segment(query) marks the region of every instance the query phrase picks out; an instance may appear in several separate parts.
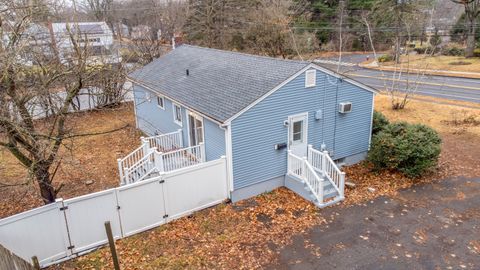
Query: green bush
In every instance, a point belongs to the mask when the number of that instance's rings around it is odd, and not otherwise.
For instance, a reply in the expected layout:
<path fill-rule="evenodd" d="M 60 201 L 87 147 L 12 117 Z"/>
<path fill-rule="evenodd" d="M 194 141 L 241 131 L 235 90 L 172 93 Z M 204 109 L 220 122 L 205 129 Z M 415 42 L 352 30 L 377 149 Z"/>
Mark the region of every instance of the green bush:
<path fill-rule="evenodd" d="M 378 57 L 378 62 L 382 62 L 380 63 L 386 62 L 393 61 L 393 56 L 388 54 L 383 54 L 385 55 L 380 55 L 382 56 Z"/>
<path fill-rule="evenodd" d="M 420 176 L 436 165 L 441 151 L 441 139 L 437 132 L 428 126 L 417 124 L 410 124 L 403 122 L 388 124 L 382 131 L 373 136 L 372 141 L 371 149 L 368 156 L 368 160 L 373 163 L 375 169 L 379 170 L 384 169 L 397 170 L 410 177 L 416 177 Z"/>
<path fill-rule="evenodd" d="M 474 50 L 474 57 L 480 57 L 480 48 L 478 48 Z"/>
<path fill-rule="evenodd" d="M 442 54 L 448 56 L 462 56 L 465 54 L 465 50 L 462 48 L 454 46 L 448 46 L 442 49 Z"/>
<path fill-rule="evenodd" d="M 372 133 L 372 135 L 374 135 L 385 129 L 386 126 L 390 124 L 388 120 L 382 113 L 375 110 L 373 114 Z"/>
<path fill-rule="evenodd" d="M 435 48 L 431 46 L 427 46 L 429 47 L 418 47 L 414 48 L 414 51 L 418 54 L 432 54 L 432 51 L 435 50 L 434 54 L 435 54 L 441 51 L 439 47 L 435 47 Z"/>

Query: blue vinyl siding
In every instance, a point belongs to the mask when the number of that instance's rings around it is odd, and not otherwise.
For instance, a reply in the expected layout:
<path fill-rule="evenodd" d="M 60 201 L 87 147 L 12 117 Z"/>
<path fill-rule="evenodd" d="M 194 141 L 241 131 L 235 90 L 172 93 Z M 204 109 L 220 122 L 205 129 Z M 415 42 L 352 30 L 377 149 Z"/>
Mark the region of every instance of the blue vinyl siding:
<path fill-rule="evenodd" d="M 182 129 L 183 133 L 183 142 L 185 147 L 189 146 L 189 141 L 187 115 L 188 111 L 183 107 L 181 107 L 182 111 L 182 126 L 181 126 L 174 122 L 173 111 L 173 102 L 167 98 L 164 99 L 164 110 L 157 105 L 157 95 L 153 92 L 146 89 L 138 85 L 134 85 L 134 95 L 136 107 L 136 116 L 139 129 L 150 136 L 157 134 L 163 134 L 173 132 Z M 225 155 L 225 131 L 219 127 L 219 125 L 203 117 L 204 128 L 206 157 L 207 161 L 218 159 L 220 156 Z M 147 93 L 150 93 L 151 99 L 147 100 Z"/>
<path fill-rule="evenodd" d="M 226 154 L 225 146 L 225 130 L 221 129 L 218 124 L 216 124 L 211 121 L 204 119 L 204 125 L 205 131 L 204 129 L 205 138 L 206 156 L 207 160 L 213 160 L 217 159 Z"/>
<path fill-rule="evenodd" d="M 336 160 L 341 158 L 367 151 L 369 146 L 371 116 L 373 101 L 373 93 L 346 82 L 340 82 L 335 78 L 317 71 L 316 86 L 311 88 L 305 88 L 305 74 L 304 72 L 231 122 L 232 139 L 234 190 L 284 175 L 287 168 L 287 149 L 274 150 L 274 145 L 280 143 L 288 143 L 288 128 L 282 124 L 291 115 L 308 112 L 308 143 L 319 149 L 323 142 Z M 338 103 L 347 101 L 353 102 L 352 112 L 343 115 L 338 112 Z M 319 120 L 314 119 L 316 110 L 323 110 L 323 119 Z"/>

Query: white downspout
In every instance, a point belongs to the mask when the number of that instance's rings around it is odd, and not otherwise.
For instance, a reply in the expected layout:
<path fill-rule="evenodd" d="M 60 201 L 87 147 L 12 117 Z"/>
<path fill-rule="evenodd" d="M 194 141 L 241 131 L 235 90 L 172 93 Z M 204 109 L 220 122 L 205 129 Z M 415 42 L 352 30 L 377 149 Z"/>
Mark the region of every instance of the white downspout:
<path fill-rule="evenodd" d="M 233 176 L 233 161 L 232 156 L 233 158 L 232 142 L 231 127 L 231 123 L 226 123 L 228 124 L 220 125 L 220 128 L 224 130 L 225 132 L 225 144 L 227 167 L 227 177 L 228 183 L 227 181 L 229 191 L 230 191 L 229 197 L 231 200 L 231 193 L 232 193 L 234 189 Z"/>

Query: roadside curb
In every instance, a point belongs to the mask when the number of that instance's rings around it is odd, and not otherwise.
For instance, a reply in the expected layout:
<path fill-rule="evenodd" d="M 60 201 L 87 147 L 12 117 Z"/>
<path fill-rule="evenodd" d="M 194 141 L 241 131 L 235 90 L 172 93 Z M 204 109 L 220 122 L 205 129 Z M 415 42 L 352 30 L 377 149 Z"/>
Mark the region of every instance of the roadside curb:
<path fill-rule="evenodd" d="M 436 71 L 434 70 L 428 70 L 425 74 L 425 75 L 436 76 L 442 76 L 455 78 L 468 79 L 480 79 L 480 73 L 472 72 L 464 72 L 467 74 L 464 76 L 452 74 L 451 75 L 451 71 L 441 70 Z M 388 68 L 384 67 L 372 67 L 370 64 L 360 63 L 357 65 L 362 68 L 373 70 L 390 72 L 394 72 L 396 70 Z M 417 71 L 421 71 L 418 69 L 410 69 L 411 73 L 417 74 L 420 72 L 414 72 Z M 472 76 L 467 76 L 470 74 L 475 74 Z M 454 71 L 459 73 L 462 71 Z"/>

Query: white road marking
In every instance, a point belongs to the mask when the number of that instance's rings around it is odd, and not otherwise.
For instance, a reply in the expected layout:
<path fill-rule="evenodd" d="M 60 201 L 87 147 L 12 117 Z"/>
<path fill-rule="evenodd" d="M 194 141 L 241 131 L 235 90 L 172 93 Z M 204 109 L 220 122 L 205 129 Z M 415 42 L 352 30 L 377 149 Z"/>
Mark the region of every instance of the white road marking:
<path fill-rule="evenodd" d="M 354 63 L 342 62 L 338 63 L 340 62 L 333 60 L 329 60 L 317 59 L 313 61 L 316 63 L 328 64 L 333 65 L 338 65 L 340 64 L 342 66 L 349 66 L 351 67 L 356 66 L 358 65 Z"/>

